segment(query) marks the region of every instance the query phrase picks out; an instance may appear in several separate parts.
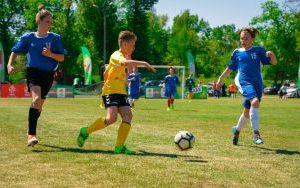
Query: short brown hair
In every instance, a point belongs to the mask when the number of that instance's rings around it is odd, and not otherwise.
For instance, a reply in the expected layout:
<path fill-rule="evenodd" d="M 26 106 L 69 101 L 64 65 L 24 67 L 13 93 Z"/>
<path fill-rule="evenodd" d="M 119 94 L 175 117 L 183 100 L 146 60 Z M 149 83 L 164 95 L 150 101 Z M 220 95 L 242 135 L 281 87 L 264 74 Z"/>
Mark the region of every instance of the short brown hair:
<path fill-rule="evenodd" d="M 44 5 L 39 5 L 38 9 L 38 13 L 36 15 L 36 22 L 38 25 L 38 22 L 49 16 L 53 17 L 52 13 L 51 13 L 47 10 L 46 10 Z"/>
<path fill-rule="evenodd" d="M 251 26 L 247 26 L 245 27 L 244 27 L 240 30 L 239 34 L 241 34 L 241 32 L 245 31 L 249 33 L 253 39 L 254 38 L 255 38 L 258 33 L 259 35 L 259 31 L 255 28 Z"/>
<path fill-rule="evenodd" d="M 136 41 L 137 39 L 136 35 L 132 32 L 128 31 L 121 31 L 119 34 L 118 43 L 120 47 L 123 42 Z"/>
<path fill-rule="evenodd" d="M 168 68 L 168 72 L 172 69 L 174 73 L 176 73 L 174 67 L 173 68 L 172 66 Z"/>

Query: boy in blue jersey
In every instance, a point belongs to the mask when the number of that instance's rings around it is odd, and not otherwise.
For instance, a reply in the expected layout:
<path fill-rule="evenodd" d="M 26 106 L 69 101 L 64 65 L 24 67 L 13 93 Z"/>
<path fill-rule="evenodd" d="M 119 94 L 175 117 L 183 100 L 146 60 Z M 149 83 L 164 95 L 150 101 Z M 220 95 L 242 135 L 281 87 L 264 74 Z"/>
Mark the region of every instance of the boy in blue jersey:
<path fill-rule="evenodd" d="M 142 74 L 138 73 L 138 69 L 137 67 L 133 67 L 132 71 L 133 71 L 128 77 L 127 79 L 129 83 L 128 82 L 128 86 L 129 102 L 132 109 L 134 107 L 134 103 L 139 97 L 139 91 L 141 75 Z"/>
<path fill-rule="evenodd" d="M 249 118 L 253 131 L 253 142 L 256 144 L 262 144 L 263 142 L 260 136 L 259 127 L 259 115 L 258 110 L 262 96 L 263 88 L 263 83 L 261 73 L 261 64 L 266 65 L 272 64 L 275 65 L 277 64 L 277 59 L 273 52 L 267 51 L 262 47 L 258 46 L 253 46 L 253 43 L 258 32 L 255 28 L 251 27 L 243 27 L 240 32 L 240 41 L 242 47 L 234 51 L 231 57 L 231 62 L 219 78 L 217 85 L 218 89 L 222 84 L 224 79 L 233 71 L 238 70 L 237 74 L 235 78 L 235 82 L 244 98 L 244 102 L 243 104 L 244 108 L 243 112 L 240 117 L 237 125 L 232 128 L 233 136 L 232 141 L 234 145 L 238 145 L 239 134 Z"/>
<path fill-rule="evenodd" d="M 167 103 L 167 111 L 170 111 L 170 109 L 174 109 L 174 99 L 176 92 L 176 88 L 178 84 L 179 86 L 179 80 L 177 76 L 175 74 L 173 66 L 168 69 L 169 74 L 165 77 L 164 81 L 165 91 L 165 96 L 168 98 Z"/>
<path fill-rule="evenodd" d="M 27 84 L 29 92 L 31 93 L 32 99 L 31 105 L 29 109 L 28 122 L 28 146 L 33 146 L 38 143 L 38 138 L 37 140 L 36 133 L 37 121 L 40 116 L 44 102 L 53 82 L 54 71 L 58 68 L 58 62 L 64 61 L 64 50 L 60 35 L 50 32 L 49 31 L 53 21 L 53 15 L 49 11 L 45 10 L 43 5 L 41 5 L 38 12 L 36 16 L 36 22 L 38 27 L 36 32 L 26 33 L 22 36 L 20 40 L 15 44 L 12 50 L 7 67 L 8 74 L 14 74 L 16 71 L 12 65 L 16 59 L 19 54 L 27 54 L 26 72 Z"/>

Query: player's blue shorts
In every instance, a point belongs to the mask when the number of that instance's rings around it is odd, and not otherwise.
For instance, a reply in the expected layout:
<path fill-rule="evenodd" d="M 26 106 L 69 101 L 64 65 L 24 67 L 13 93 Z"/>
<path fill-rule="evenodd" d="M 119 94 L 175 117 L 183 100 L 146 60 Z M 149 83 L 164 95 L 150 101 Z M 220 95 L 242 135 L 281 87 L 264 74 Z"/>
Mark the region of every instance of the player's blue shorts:
<path fill-rule="evenodd" d="M 129 98 L 134 99 L 138 99 L 139 97 L 139 93 L 130 93 L 129 96 Z"/>
<path fill-rule="evenodd" d="M 165 96 L 168 97 L 174 97 L 176 92 L 176 90 L 174 90 L 166 89 L 165 92 Z"/>
<path fill-rule="evenodd" d="M 251 105 L 251 104 L 250 100 L 254 98 L 258 98 L 259 101 L 261 101 L 262 95 L 262 91 L 263 91 L 262 87 L 258 84 L 254 85 L 256 84 L 246 83 L 245 81 L 245 83 L 237 85 L 244 98 L 243 106 L 248 109 L 250 109 Z"/>

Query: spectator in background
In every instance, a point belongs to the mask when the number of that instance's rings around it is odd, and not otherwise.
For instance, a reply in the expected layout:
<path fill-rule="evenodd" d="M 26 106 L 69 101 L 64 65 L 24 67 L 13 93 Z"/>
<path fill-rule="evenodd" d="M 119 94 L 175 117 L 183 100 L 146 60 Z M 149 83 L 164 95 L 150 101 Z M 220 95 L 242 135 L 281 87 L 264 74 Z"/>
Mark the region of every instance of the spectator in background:
<path fill-rule="evenodd" d="M 220 96 L 220 91 L 218 87 L 217 89 L 217 84 L 214 80 L 213 84 L 212 88 L 213 86 L 213 95 L 215 98 L 219 98 Z"/>
<path fill-rule="evenodd" d="M 226 91 L 227 87 L 225 83 L 223 83 L 223 85 L 221 87 L 221 93 L 222 97 L 226 97 L 227 95 Z"/>
<path fill-rule="evenodd" d="M 280 99 L 284 99 L 288 98 L 286 97 L 288 86 L 288 84 L 286 83 L 284 84 L 280 87 L 280 88 L 278 92 L 278 95 Z"/>
<path fill-rule="evenodd" d="M 234 83 L 233 81 L 229 86 L 229 95 L 231 98 L 235 98 L 236 96 L 237 89 L 235 84 Z"/>
<path fill-rule="evenodd" d="M 189 99 L 193 99 L 193 88 L 195 87 L 195 83 L 193 77 L 193 76 L 191 73 L 188 78 L 187 78 L 185 82 L 185 86 L 187 89 L 189 93 L 188 94 L 187 98 Z"/>

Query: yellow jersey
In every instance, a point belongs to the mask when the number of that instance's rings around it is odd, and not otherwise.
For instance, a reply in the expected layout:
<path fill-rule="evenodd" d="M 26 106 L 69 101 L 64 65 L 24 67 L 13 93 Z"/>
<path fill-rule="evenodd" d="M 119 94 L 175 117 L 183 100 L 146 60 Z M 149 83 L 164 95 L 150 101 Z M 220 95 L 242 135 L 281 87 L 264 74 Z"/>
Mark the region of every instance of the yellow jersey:
<path fill-rule="evenodd" d="M 104 83 L 102 90 L 102 95 L 119 94 L 127 94 L 126 89 L 126 68 L 123 62 L 127 59 L 126 58 L 122 52 L 118 50 L 113 53 L 110 57 L 109 64 L 106 69 L 107 73 L 107 77 Z"/>

